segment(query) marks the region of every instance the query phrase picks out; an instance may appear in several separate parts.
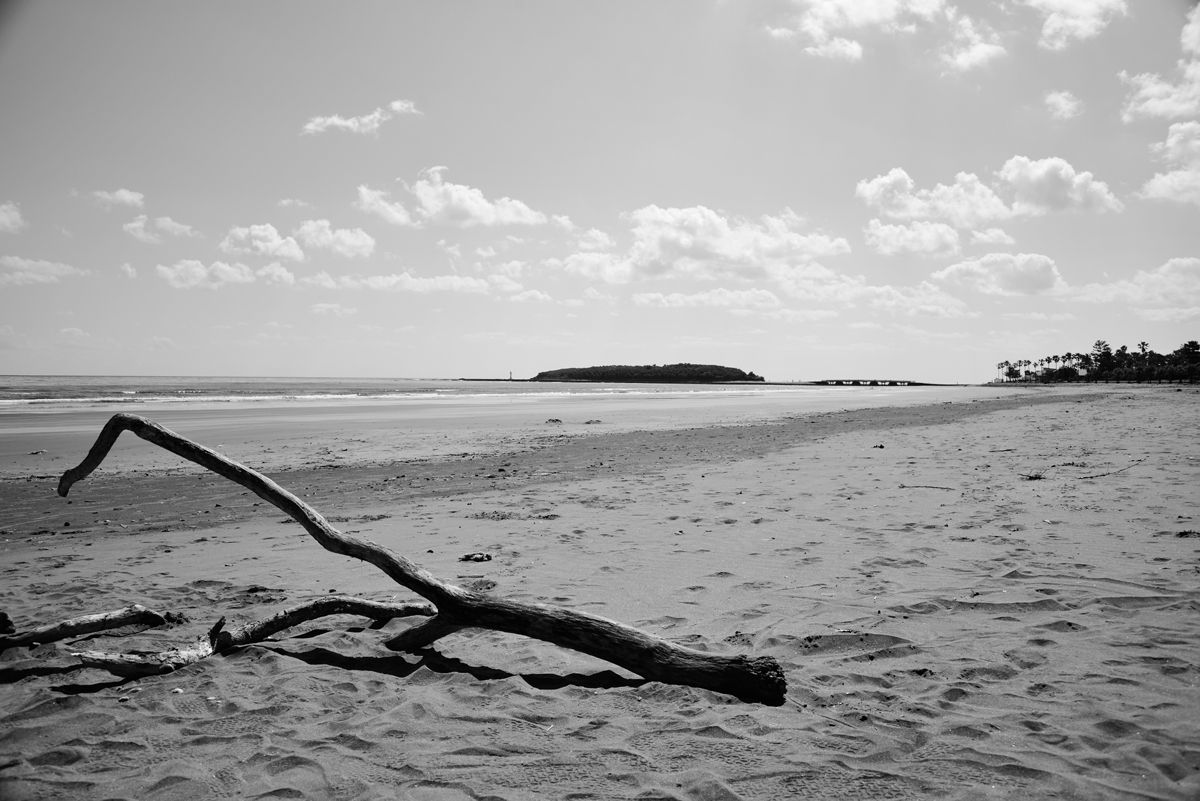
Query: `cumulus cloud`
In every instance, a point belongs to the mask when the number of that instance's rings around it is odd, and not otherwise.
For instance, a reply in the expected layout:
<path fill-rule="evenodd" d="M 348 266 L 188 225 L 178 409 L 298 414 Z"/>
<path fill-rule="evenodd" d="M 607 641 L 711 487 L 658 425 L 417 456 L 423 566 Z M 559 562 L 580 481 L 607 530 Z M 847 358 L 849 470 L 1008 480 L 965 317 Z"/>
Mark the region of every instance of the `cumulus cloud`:
<path fill-rule="evenodd" d="M 955 229 L 944 223 L 918 220 L 906 225 L 895 225 L 885 224 L 877 219 L 872 219 L 865 230 L 865 239 L 868 246 L 877 253 L 884 255 L 894 255 L 904 253 L 917 253 L 929 255 L 951 254 L 959 252 L 959 235 Z"/>
<path fill-rule="evenodd" d="M 809 43 L 805 51 L 811 55 L 848 60 L 859 60 L 863 54 L 860 42 L 842 35 L 873 28 L 890 34 L 913 31 L 917 23 L 930 21 L 942 10 L 945 0 L 874 0 L 867 2 L 860 0 L 794 0 L 799 10 L 790 27 L 772 27 L 767 30 L 776 39 L 802 38 Z"/>
<path fill-rule="evenodd" d="M 294 232 L 306 247 L 324 249 L 346 258 L 365 257 L 373 253 L 375 246 L 375 240 L 361 228 L 348 229 L 342 228 L 334 229 L 328 219 L 304 221 Z"/>
<path fill-rule="evenodd" d="M 856 195 L 870 206 L 887 216 L 898 219 L 927 219 L 944 220 L 959 228 L 979 228 L 985 223 L 1023 216 L 1038 216 L 1054 211 L 1121 211 L 1124 207 L 1104 182 L 1097 180 L 1090 171 L 1077 172 L 1066 160 L 1057 157 L 1035 160 L 1022 156 L 1013 156 L 997 171 L 995 188 L 986 184 L 973 173 L 958 173 L 952 185 L 938 184 L 931 189 L 916 189 L 912 178 L 901 168 L 894 168 L 886 174 L 857 182 Z M 1000 194 L 1013 198 L 1010 205 Z"/>
<path fill-rule="evenodd" d="M 463 227 L 507 225 L 539 225 L 547 223 L 549 219 L 545 214 L 534 210 L 521 201 L 506 197 L 490 200 L 477 188 L 445 181 L 443 177 L 446 167 L 433 167 L 423 172 L 421 177 L 410 189 L 418 204 L 417 211 L 425 221 Z"/>
<path fill-rule="evenodd" d="M 1177 65 L 1178 80 L 1174 82 L 1156 73 L 1143 73 L 1132 75 L 1124 71 L 1120 73 L 1120 79 L 1129 86 L 1131 90 L 1122 113 L 1123 121 L 1128 122 L 1138 118 L 1155 117 L 1170 119 L 1200 115 L 1200 5 L 1195 5 L 1189 14 L 1181 35 L 1182 56 Z"/>
<path fill-rule="evenodd" d="M 711 290 L 689 294 L 676 292 L 667 294 L 655 292 L 634 294 L 632 300 L 637 305 L 665 308 L 693 308 L 698 307 L 771 309 L 781 306 L 779 298 L 771 291 L 759 288 L 736 290 L 717 288 Z"/>
<path fill-rule="evenodd" d="M 158 243 L 162 241 L 160 237 L 147 229 L 148 219 L 147 215 L 140 215 L 130 222 L 123 225 L 122 228 L 133 237 L 138 240 L 145 243 L 150 244 Z"/>
<path fill-rule="evenodd" d="M 402 226 L 413 226 L 417 225 L 409 211 L 400 203 L 391 201 L 386 191 L 373 189 L 365 185 L 358 185 L 358 198 L 354 205 L 364 212 L 378 216 L 392 224 Z"/>
<path fill-rule="evenodd" d="M 1139 270 L 1131 278 L 1107 283 L 1090 283 L 1072 292 L 1072 298 L 1083 302 L 1115 303 L 1134 308 L 1146 316 L 1157 315 L 1156 319 L 1181 319 L 1200 315 L 1200 258 L 1189 257 L 1171 259 L 1159 267 L 1151 270 Z"/>
<path fill-rule="evenodd" d="M 1014 156 L 1005 163 L 997 175 L 1010 188 L 1014 195 L 1013 214 L 1036 216 L 1052 211 L 1073 210 L 1102 212 L 1107 211 L 1121 212 L 1124 206 L 1102 181 L 1096 180 L 1090 171 L 1077 172 L 1066 160 L 1056 157 L 1034 160 L 1022 156 Z"/>
<path fill-rule="evenodd" d="M 413 114 L 417 115 L 422 114 L 411 100 L 396 100 L 384 107 L 378 107 L 367 114 L 351 117 L 343 117 L 339 115 L 321 116 L 312 117 L 303 127 L 302 133 L 311 135 L 323 133 L 330 130 L 339 130 L 359 134 L 376 134 L 383 124 L 399 115 Z"/>
<path fill-rule="evenodd" d="M 490 199 L 478 188 L 446 181 L 443 175 L 447 168 L 438 166 L 425 170 L 412 186 L 406 186 L 414 201 L 412 212 L 401 202 L 391 200 L 388 192 L 360 185 L 355 206 L 361 210 L 380 217 L 395 225 L 414 227 L 421 227 L 428 224 L 453 226 L 463 228 L 511 225 L 542 225 L 551 223 L 567 231 L 575 229 L 568 217 L 557 215 L 551 216 L 531 208 L 521 201 L 508 197 Z"/>
<path fill-rule="evenodd" d="M 1039 43 L 1044 48 L 1052 50 L 1062 50 L 1074 42 L 1093 38 L 1103 31 L 1116 16 L 1127 13 L 1126 0 L 1024 0 L 1026 5 L 1036 10 L 1044 18 Z"/>
<path fill-rule="evenodd" d="M 634 271 L 643 275 L 685 274 L 706 278 L 728 275 L 751 277 L 762 275 L 769 264 L 790 263 L 849 252 L 850 248 L 845 239 L 818 233 L 801 232 L 803 221 L 790 209 L 785 208 L 779 215 L 764 215 L 757 221 L 729 217 L 703 206 L 669 209 L 650 204 L 627 215 L 632 224 L 633 243 L 627 257 Z"/>
<path fill-rule="evenodd" d="M 1006 54 L 1006 49 L 1001 45 L 998 34 L 984 23 L 976 21 L 951 6 L 945 11 L 951 27 L 952 39 L 948 46 L 942 50 L 941 59 L 944 65 L 957 72 L 964 72 L 984 65 L 993 60 Z"/>
<path fill-rule="evenodd" d="M 135 268 L 129 263 L 127 262 L 120 265 L 119 270 L 124 276 L 131 279 L 136 278 L 137 272 Z"/>
<path fill-rule="evenodd" d="M 166 216 L 161 216 L 154 219 L 153 226 L 155 230 L 151 230 L 150 222 L 147 215 L 141 214 L 121 227 L 135 239 L 148 244 L 161 243 L 162 237 L 156 232 L 161 232 L 175 236 L 193 237 L 198 235 L 191 226 L 179 223 Z"/>
<path fill-rule="evenodd" d="M 885 215 L 897 219 L 927 218 L 944 220 L 959 228 L 973 228 L 990 221 L 1006 219 L 1011 216 L 1011 211 L 994 190 L 986 185 L 973 173 L 958 172 L 952 185 L 938 184 L 932 189 L 916 189 L 913 179 L 901 168 L 897 167 L 872 179 L 859 181 L 856 186 L 856 196 Z"/>
<path fill-rule="evenodd" d="M 983 294 L 1009 296 L 1023 296 L 1053 293 L 1061 291 L 1067 287 L 1052 258 L 1038 254 L 1028 254 L 990 253 L 978 259 L 961 262 L 934 273 L 932 277 L 935 281 L 971 289 Z"/>
<path fill-rule="evenodd" d="M 13 202 L 6 202 L 0 205 L 0 232 L 11 233 L 16 233 L 28 226 L 21 213 L 19 205 Z"/>
<path fill-rule="evenodd" d="M 92 197 L 102 205 L 108 208 L 116 206 L 125 206 L 139 209 L 143 207 L 145 198 L 143 193 L 121 188 L 113 191 L 103 190 L 97 190 L 92 193 Z"/>
<path fill-rule="evenodd" d="M 0 286 L 11 285 L 15 286 L 54 283 L 68 277 L 87 275 L 88 271 L 63 263 L 12 256 L 2 256 L 0 260 Z"/>
<path fill-rule="evenodd" d="M 414 276 L 407 272 L 396 274 L 363 276 L 359 275 L 345 275 L 335 276 L 323 271 L 312 277 L 304 279 L 303 283 L 327 289 L 397 291 L 418 293 L 441 292 L 486 293 L 490 287 L 488 281 L 476 277 L 453 275 L 445 275 L 425 277 Z"/>
<path fill-rule="evenodd" d="M 230 264 L 218 261 L 208 265 L 196 260 L 181 260 L 172 265 L 157 265 L 156 270 L 159 276 L 175 289 L 191 289 L 196 288 L 217 289 L 228 284 L 241 284 L 252 283 L 255 279 L 255 272 L 246 265 L 239 263 Z"/>
<path fill-rule="evenodd" d="M 1082 101 L 1069 91 L 1060 90 L 1046 93 L 1044 97 L 1044 103 L 1051 116 L 1056 119 L 1063 120 L 1071 119 L 1080 115 L 1083 109 Z"/>
<path fill-rule="evenodd" d="M 1163 200 L 1200 205 L 1200 121 L 1189 121 L 1170 125 L 1166 141 L 1154 146 L 1154 152 L 1172 169 L 1167 172 L 1155 174 L 1141 189 L 1140 196 L 1149 199 Z"/>
<path fill-rule="evenodd" d="M 231 228 L 224 240 L 218 246 L 221 251 L 233 255 L 257 255 L 296 261 L 302 261 L 305 255 L 293 237 L 282 237 L 272 224 L 260 224 L 246 227 L 237 227 Z"/>
<path fill-rule="evenodd" d="M 160 216 L 155 218 L 154 225 L 158 230 L 173 236 L 180 237 L 194 237 L 199 235 L 192 226 L 178 222 L 167 216 Z"/>

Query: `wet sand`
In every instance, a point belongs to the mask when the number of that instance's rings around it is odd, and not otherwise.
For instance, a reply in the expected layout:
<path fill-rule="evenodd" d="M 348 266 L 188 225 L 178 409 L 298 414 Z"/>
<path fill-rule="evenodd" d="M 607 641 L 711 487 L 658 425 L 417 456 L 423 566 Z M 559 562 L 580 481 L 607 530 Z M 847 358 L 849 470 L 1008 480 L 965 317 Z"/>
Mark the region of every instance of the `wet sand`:
<path fill-rule="evenodd" d="M 614 618 L 693 648 L 774 656 L 788 675 L 788 704 L 767 708 L 703 690 L 645 682 L 602 661 L 514 635 L 464 630 L 421 657 L 391 653 L 380 642 L 411 624 L 397 619 L 374 631 L 363 618 L 327 618 L 170 674 L 131 681 L 77 667 L 72 650 L 156 651 L 200 637 L 220 616 L 243 622 L 331 592 L 393 602 L 413 598 L 370 565 L 327 553 L 277 510 L 237 487 L 193 469 L 160 470 L 143 444 L 121 441 L 132 453 L 75 487 L 68 501 L 52 495 L 57 473 L 81 457 L 92 436 L 62 424 L 7 446 L 17 456 L 0 482 L 1 605 L 18 629 L 136 602 L 189 616 L 182 626 L 105 634 L 0 653 L 0 797 L 39 798 L 779 799 L 953 798 L 1190 799 L 1200 795 L 1200 526 L 1193 498 L 1200 483 L 1200 395 L 1195 388 L 1162 386 L 983 391 L 956 402 L 792 414 L 734 404 L 704 413 L 673 408 L 640 427 L 645 411 L 553 407 L 451 424 L 430 420 L 400 444 L 359 418 L 302 429 L 277 415 L 246 422 L 227 451 L 306 498 L 342 529 L 406 555 L 445 579 L 515 599 L 550 603 Z M 173 426 L 208 443 L 200 414 Z M 471 552 L 489 553 L 489 562 L 458 561 Z"/>

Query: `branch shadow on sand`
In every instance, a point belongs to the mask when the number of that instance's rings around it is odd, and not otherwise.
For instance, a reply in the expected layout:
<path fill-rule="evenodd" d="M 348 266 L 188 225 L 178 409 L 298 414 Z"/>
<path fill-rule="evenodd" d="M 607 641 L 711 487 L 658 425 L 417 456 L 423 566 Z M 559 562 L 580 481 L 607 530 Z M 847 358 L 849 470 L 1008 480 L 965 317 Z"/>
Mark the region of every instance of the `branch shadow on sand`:
<path fill-rule="evenodd" d="M 401 655 L 383 656 L 350 656 L 318 646 L 307 650 L 295 650 L 273 645 L 260 645 L 280 655 L 297 659 L 311 665 L 334 667 L 347 670 L 372 672 L 395 677 L 405 678 L 423 667 L 437 673 L 454 673 L 468 675 L 479 681 L 490 681 L 518 678 L 537 689 L 551 690 L 569 686 L 596 689 L 636 688 L 647 684 L 646 679 L 624 677 L 610 670 L 604 670 L 593 673 L 514 673 L 491 667 L 476 665 L 443 654 L 433 648 L 423 648 L 413 653 L 420 658 L 412 663 Z"/>

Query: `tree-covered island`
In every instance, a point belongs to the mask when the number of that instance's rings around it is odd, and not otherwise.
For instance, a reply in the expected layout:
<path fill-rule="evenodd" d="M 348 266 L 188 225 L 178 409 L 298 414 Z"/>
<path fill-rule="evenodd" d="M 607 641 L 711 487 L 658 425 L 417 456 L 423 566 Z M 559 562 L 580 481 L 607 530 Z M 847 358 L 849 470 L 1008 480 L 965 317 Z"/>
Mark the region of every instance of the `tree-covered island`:
<path fill-rule="evenodd" d="M 716 383 L 739 382 L 764 382 L 763 378 L 752 372 L 748 373 L 736 368 L 713 365 L 681 363 L 668 365 L 611 365 L 580 368 L 564 368 L 540 372 L 529 380 L 536 381 L 577 381 L 633 383 Z"/>

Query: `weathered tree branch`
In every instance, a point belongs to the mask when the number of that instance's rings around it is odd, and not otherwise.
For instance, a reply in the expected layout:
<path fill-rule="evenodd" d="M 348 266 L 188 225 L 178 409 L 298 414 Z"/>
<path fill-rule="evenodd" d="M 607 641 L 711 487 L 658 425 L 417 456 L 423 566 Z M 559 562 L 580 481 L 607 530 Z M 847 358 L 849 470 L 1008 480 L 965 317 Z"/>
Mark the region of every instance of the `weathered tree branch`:
<path fill-rule="evenodd" d="M 148 627 L 156 627 L 171 622 L 170 615 L 163 615 L 139 604 L 132 604 L 119 610 L 80 616 L 56 623 L 46 625 L 21 633 L 0 637 L 0 650 L 14 647 L 31 646 L 131 625 L 142 625 Z"/>
<path fill-rule="evenodd" d="M 432 605 L 419 603 L 393 604 L 343 597 L 326 597 L 283 610 L 265 619 L 248 623 L 230 630 L 224 628 L 225 618 L 221 618 L 209 631 L 205 638 L 183 648 L 175 648 L 152 654 L 118 654 L 96 651 L 73 652 L 86 666 L 103 669 L 123 678 L 168 673 L 212 655 L 263 640 L 280 631 L 311 620 L 330 615 L 357 615 L 379 620 L 416 615 L 430 616 L 436 613 Z"/>
<path fill-rule="evenodd" d="M 63 473 L 57 492 L 65 497 L 73 484 L 97 469 L 120 434 L 126 430 L 245 487 L 297 520 L 314 539 L 329 551 L 357 558 L 376 566 L 400 584 L 436 605 L 437 616 L 390 641 L 389 646 L 401 651 L 422 647 L 459 629 L 469 627 L 485 628 L 528 636 L 604 659 L 652 680 L 698 687 L 733 695 L 746 701 L 782 705 L 787 682 L 776 660 L 766 657 L 714 655 L 686 648 L 601 617 L 549 606 L 497 599 L 444 582 L 411 561 L 376 544 L 349 536 L 335 529 L 318 512 L 267 477 L 144 418 L 118 413 L 107 422 L 82 464 Z"/>

